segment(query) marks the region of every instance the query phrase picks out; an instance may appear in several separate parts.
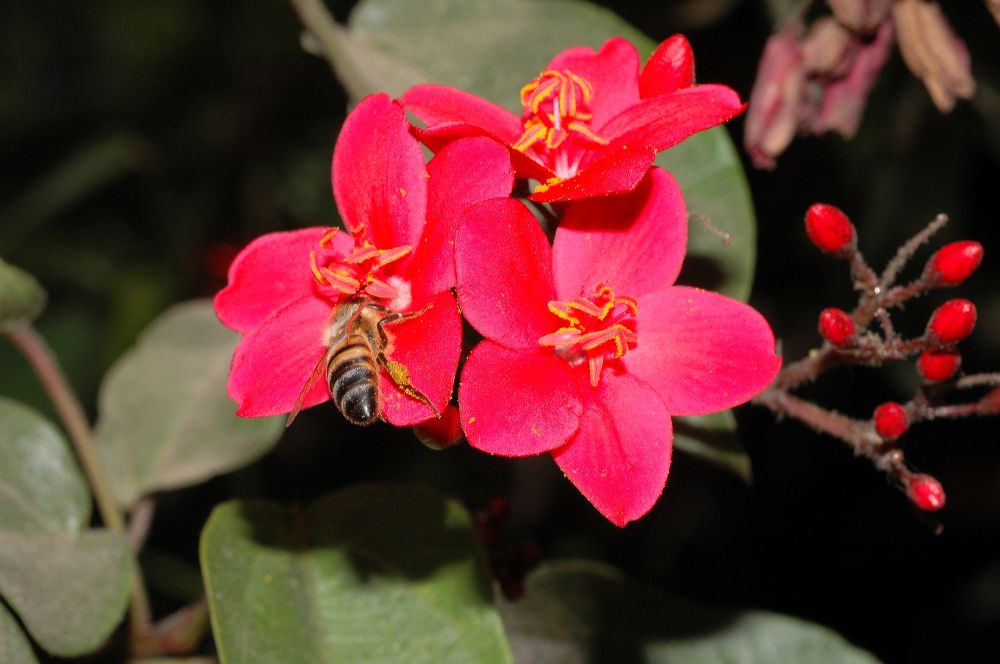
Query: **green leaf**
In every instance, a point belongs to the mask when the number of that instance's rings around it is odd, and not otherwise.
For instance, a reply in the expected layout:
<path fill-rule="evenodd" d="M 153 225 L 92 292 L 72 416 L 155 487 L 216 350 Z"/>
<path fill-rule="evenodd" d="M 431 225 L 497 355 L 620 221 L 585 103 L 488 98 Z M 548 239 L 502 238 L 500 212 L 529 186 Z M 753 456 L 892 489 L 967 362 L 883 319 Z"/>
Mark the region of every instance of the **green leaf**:
<path fill-rule="evenodd" d="M 732 412 L 728 410 L 710 415 L 679 417 L 673 418 L 675 448 L 692 455 L 734 474 L 748 484 L 752 484 L 752 471 L 750 459 L 736 433 L 737 424 Z"/>
<path fill-rule="evenodd" d="M 44 308 L 46 294 L 34 277 L 20 269 L 0 259 L 0 332 L 6 326 L 29 322 L 35 318 Z"/>
<path fill-rule="evenodd" d="M 0 531 L 61 533 L 79 531 L 89 523 L 91 506 L 89 490 L 62 434 L 47 420 L 32 410 L 16 402 L 0 398 Z"/>
<path fill-rule="evenodd" d="M 304 512 L 264 502 L 230 502 L 215 509 L 202 535 L 201 560 L 219 654 L 223 664 L 369 662 L 486 663 L 511 661 L 485 570 L 483 556 L 468 513 L 456 503 L 436 493 L 409 488 L 370 486 L 354 488 L 326 497 Z"/>
<path fill-rule="evenodd" d="M 441 83 L 464 89 L 520 114 L 519 91 L 560 51 L 573 46 L 599 47 L 611 36 L 621 36 L 632 42 L 645 59 L 657 44 L 609 11 L 587 3 L 568 0 L 437 0 L 432 3 L 417 3 L 406 0 L 363 0 L 351 15 L 350 32 L 338 31 L 329 42 L 336 43 L 337 72 L 356 98 L 380 89 L 398 97 L 411 85 L 423 82 Z M 691 219 L 688 256 L 681 280 L 745 300 L 750 293 L 755 263 L 756 223 L 745 177 L 733 144 L 722 127 L 700 133 L 661 154 L 656 162 L 672 172 L 682 187 Z M 728 246 L 707 228 L 712 225 L 731 237 Z"/>
<path fill-rule="evenodd" d="M 35 656 L 28 639 L 22 631 L 15 618 L 1 601 L 0 604 L 0 662 L 7 664 L 39 664 Z"/>
<path fill-rule="evenodd" d="M 719 127 L 696 135 L 657 156 L 656 162 L 674 175 L 682 189 L 689 213 L 689 230 L 688 251 L 679 281 L 712 290 L 745 301 L 750 295 L 754 275 L 756 255 L 756 221 L 748 185 L 736 151 L 724 128 Z M 726 239 L 720 238 L 711 228 L 727 235 Z"/>
<path fill-rule="evenodd" d="M 195 484 L 217 474 L 232 470 L 255 460 L 271 448 L 283 431 L 282 418 L 245 419 L 235 416 L 235 405 L 227 395 L 226 384 L 232 355 L 239 336 L 219 323 L 209 301 L 193 301 L 170 308 L 145 331 L 136 346 L 115 364 L 106 377 L 99 394 L 99 415 L 95 437 L 118 500 L 124 505 L 130 505 L 149 492 Z"/>
<path fill-rule="evenodd" d="M 128 542 L 122 534 L 99 530 L 91 530 L 76 534 L 0 532 L 0 592 L 21 619 L 29 632 L 46 651 L 59 656 L 76 656 L 91 652 L 100 646 L 115 629 L 126 608 L 132 573 L 132 560 Z"/>
<path fill-rule="evenodd" d="M 650 664 L 681 662 L 688 664 L 772 664 L 776 662 L 807 662 L 811 664 L 870 664 L 879 661 L 824 627 L 783 615 L 761 611 L 731 611 L 702 606 L 631 582 L 615 569 L 588 561 L 564 561 L 545 565 L 528 577 L 523 598 L 515 602 L 501 602 L 500 608 L 518 664 L 566 664 L 590 661 L 641 661 Z"/>

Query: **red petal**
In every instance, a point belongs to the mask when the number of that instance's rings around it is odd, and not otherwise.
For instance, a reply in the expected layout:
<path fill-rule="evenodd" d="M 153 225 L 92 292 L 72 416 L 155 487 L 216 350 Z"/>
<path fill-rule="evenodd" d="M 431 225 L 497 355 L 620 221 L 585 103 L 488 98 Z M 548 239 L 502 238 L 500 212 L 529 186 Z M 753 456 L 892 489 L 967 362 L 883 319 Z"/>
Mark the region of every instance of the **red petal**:
<path fill-rule="evenodd" d="M 413 386 L 429 399 L 439 413 L 443 413 L 451 397 L 461 348 L 461 320 L 455 299 L 449 290 L 437 295 L 429 304 L 429 308 L 415 318 L 384 326 L 394 344 L 388 359 L 402 364 L 407 370 Z M 434 417 L 434 413 L 425 405 L 416 399 L 403 393 L 383 369 L 380 375 L 380 387 L 382 398 L 382 418 L 398 427 L 412 425 Z"/>
<path fill-rule="evenodd" d="M 525 456 L 549 451 L 564 444 L 577 429 L 581 406 L 578 394 L 577 372 L 564 361 L 551 354 L 528 350 L 510 350 L 490 341 L 483 341 L 470 353 L 464 366 L 459 388 L 459 402 L 462 424 L 471 445 L 485 452 L 506 456 Z"/>
<path fill-rule="evenodd" d="M 682 89 L 670 94 L 645 99 L 612 119 L 599 133 L 613 142 L 610 149 L 620 145 L 646 145 L 662 151 L 680 142 L 695 133 L 723 123 L 742 112 L 745 106 L 735 91 L 723 85 L 699 85 Z"/>
<path fill-rule="evenodd" d="M 432 151 L 437 152 L 447 145 L 462 138 L 485 137 L 490 138 L 508 147 L 510 160 L 514 167 L 517 178 L 535 179 L 543 182 L 555 176 L 554 172 L 531 156 L 519 150 L 514 149 L 504 140 L 479 127 L 464 123 L 444 123 L 425 129 L 413 128 L 412 131 L 420 141 Z"/>
<path fill-rule="evenodd" d="M 628 375 L 605 372 L 580 418 L 580 429 L 569 443 L 552 454 L 564 473 L 601 514 L 620 527 L 642 516 L 653 506 L 661 494 L 666 482 L 671 460 L 672 444 L 672 424 L 666 406 L 652 389 Z"/>
<path fill-rule="evenodd" d="M 685 252 L 687 239 L 687 219 L 684 201 L 678 186 L 671 175 L 662 169 L 654 168 L 633 193 L 620 196 L 602 197 L 569 205 L 556 234 L 553 249 L 554 276 L 558 300 L 568 300 L 581 295 L 590 295 L 596 283 L 607 283 L 616 293 L 637 296 L 658 290 L 673 283 L 679 273 Z"/>
<path fill-rule="evenodd" d="M 375 94 L 366 98 L 348 115 L 334 149 L 332 178 L 335 198 L 346 226 L 354 232 L 364 223 L 374 246 L 381 248 L 391 248 L 406 245 L 416 247 L 423 231 L 426 208 L 426 182 L 424 161 L 420 144 L 409 132 L 409 125 L 402 107 L 384 94 Z"/>
<path fill-rule="evenodd" d="M 522 134 L 522 124 L 518 116 L 506 109 L 468 92 L 441 85 L 425 84 L 412 87 L 402 96 L 402 101 L 406 108 L 430 127 L 444 123 L 461 123 L 481 128 L 506 144 L 513 144 Z"/>
<path fill-rule="evenodd" d="M 510 196 L 513 185 L 513 173 L 507 150 L 495 141 L 485 138 L 470 138 L 448 145 L 429 162 L 427 225 L 421 243 L 407 272 L 413 286 L 413 298 L 424 301 L 429 295 L 450 289 L 455 285 L 454 242 L 460 214 L 469 205 L 491 198 Z"/>
<path fill-rule="evenodd" d="M 462 215 L 456 241 L 456 270 L 458 294 L 464 316 L 481 334 L 509 348 L 538 349 L 538 339 L 558 327 L 559 320 L 547 310 L 548 302 L 556 299 L 552 278 L 551 247 L 533 215 L 518 201 L 508 198 L 498 198 L 471 206 Z"/>
<path fill-rule="evenodd" d="M 618 36 L 607 41 L 597 53 L 586 47 L 573 48 L 563 52 L 555 57 L 547 69 L 568 70 L 588 80 L 593 87 L 593 98 L 591 106 L 593 113 L 592 127 L 602 127 L 608 120 L 639 101 L 639 70 L 640 60 L 634 45 Z"/>
<path fill-rule="evenodd" d="M 315 284 L 310 268 L 309 252 L 318 248 L 320 238 L 328 229 L 319 226 L 288 232 L 271 233 L 257 238 L 239 253 L 229 268 L 228 285 L 216 295 L 214 304 L 217 315 L 224 324 L 237 331 L 245 333 L 260 325 L 269 314 L 293 300 L 311 295 Z M 335 243 L 344 243 L 348 251 L 354 242 L 347 233 L 334 238 Z"/>
<path fill-rule="evenodd" d="M 745 402 L 768 386 L 780 368 L 781 360 L 775 353 L 775 340 L 767 321 L 749 305 L 721 295 L 689 287 L 673 287 L 639 297 L 637 323 L 638 345 L 623 358 L 629 373 L 647 382 L 662 397 L 672 415 L 700 415 L 723 410 Z"/>
<path fill-rule="evenodd" d="M 529 197 L 532 201 L 543 202 L 565 202 L 601 196 L 628 193 L 634 189 L 655 161 L 655 151 L 651 148 L 639 145 L 619 145 L 608 150 L 599 158 L 573 177 L 548 186 Z"/>
<path fill-rule="evenodd" d="M 331 310 L 329 304 L 309 296 L 294 300 L 282 308 L 275 311 L 258 327 L 244 337 L 235 351 L 228 383 L 229 394 L 239 405 L 237 414 L 244 417 L 259 417 L 287 413 L 293 408 L 299 394 L 325 350 L 323 342 L 325 324 Z M 321 378 L 309 392 L 302 407 L 307 408 L 330 399 L 329 388 Z"/>
<path fill-rule="evenodd" d="M 689 41 L 682 35 L 678 34 L 670 37 L 660 44 L 643 67 L 639 80 L 640 94 L 643 99 L 673 92 L 679 89 L 691 86 L 694 80 L 694 57 Z"/>

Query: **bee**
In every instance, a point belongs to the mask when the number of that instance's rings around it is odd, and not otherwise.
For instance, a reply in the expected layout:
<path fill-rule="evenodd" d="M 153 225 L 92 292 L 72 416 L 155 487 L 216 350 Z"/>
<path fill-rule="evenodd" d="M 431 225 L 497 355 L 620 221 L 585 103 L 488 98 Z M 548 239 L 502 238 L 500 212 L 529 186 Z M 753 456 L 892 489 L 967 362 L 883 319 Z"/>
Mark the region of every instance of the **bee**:
<path fill-rule="evenodd" d="M 409 313 L 396 313 L 361 296 L 335 305 L 324 333 L 325 351 L 300 392 L 286 422 L 286 427 L 290 425 L 300 410 L 308 393 L 324 373 L 333 402 L 344 417 L 355 425 L 368 426 L 381 416 L 382 399 L 379 387 L 380 368 L 385 368 L 389 376 L 402 392 L 426 405 L 439 417 L 439 413 L 427 397 L 411 384 L 407 367 L 389 358 L 393 348 L 391 337 L 384 325 L 414 318 L 422 314 L 426 309 Z"/>

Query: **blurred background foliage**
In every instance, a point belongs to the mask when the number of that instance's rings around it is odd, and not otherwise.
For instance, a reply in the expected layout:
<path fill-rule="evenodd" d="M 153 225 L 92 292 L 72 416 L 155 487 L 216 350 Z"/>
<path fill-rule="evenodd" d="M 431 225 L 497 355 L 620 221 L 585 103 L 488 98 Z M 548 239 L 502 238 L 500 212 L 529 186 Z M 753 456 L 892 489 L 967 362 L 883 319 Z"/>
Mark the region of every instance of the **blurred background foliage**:
<path fill-rule="evenodd" d="M 172 303 L 217 291 L 232 252 L 262 232 L 337 222 L 328 179 L 332 148 L 348 99 L 324 62 L 301 51 L 296 17 L 284 2 L 38 1 L 0 5 L 0 148 L 5 166 L 0 185 L 0 256 L 37 276 L 51 296 L 39 325 L 92 414 L 100 377 L 154 317 Z M 150 543 L 150 582 L 161 610 L 185 599 L 161 592 L 191 578 L 200 530 L 213 504 L 232 496 L 308 501 L 332 489 L 367 480 L 410 480 L 451 492 L 476 511 L 497 494 L 511 499 L 510 542 L 533 538 L 545 558 L 588 557 L 611 562 L 642 581 L 714 603 L 772 609 L 822 622 L 889 661 L 974 660 L 995 648 L 1000 628 L 1000 444 L 996 419 L 922 424 L 906 436 L 908 458 L 943 481 L 950 502 L 936 522 L 919 513 L 865 461 L 854 460 L 844 446 L 749 406 L 736 412 L 755 468 L 753 488 L 693 458 L 677 455 L 665 496 L 646 518 L 622 531 L 605 522 L 561 476 L 549 458 L 504 461 L 459 448 L 439 455 L 416 443 L 409 431 L 379 425 L 361 435 L 326 406 L 304 414 L 271 454 L 247 469 L 161 497 Z M 800 138 L 770 172 L 748 171 L 759 223 L 759 264 L 752 302 L 771 320 L 788 359 L 818 344 L 815 317 L 826 306 L 850 307 L 855 299 L 844 266 L 816 254 L 802 231 L 802 213 L 815 200 L 837 204 L 854 217 L 866 258 L 880 267 L 900 243 L 942 210 L 953 217 L 941 240 L 978 239 L 987 249 L 983 267 L 955 296 L 969 297 L 979 306 L 979 327 L 962 349 L 966 371 L 1000 370 L 1000 218 L 992 201 L 1000 175 L 1000 44 L 995 23 L 980 3 L 946 3 L 945 11 L 969 46 L 979 90 L 973 101 L 942 117 L 895 54 L 880 78 L 856 140 Z M 657 40 L 683 30 L 693 42 L 701 82 L 726 82 L 747 98 L 777 2 L 716 0 L 652 3 L 630 0 L 601 2 Z M 887 369 L 834 373 L 807 391 L 818 401 L 863 418 L 881 401 L 909 399 L 916 376 L 911 364 Z M 53 414 L 36 380 L 11 347 L 1 346 L 0 393 Z M 931 309 L 946 298 L 938 294 L 910 307 L 902 331 L 919 334 Z M 329 2 L 338 20 L 347 20 L 352 1 Z M 729 127 L 738 144 L 742 123 Z"/>

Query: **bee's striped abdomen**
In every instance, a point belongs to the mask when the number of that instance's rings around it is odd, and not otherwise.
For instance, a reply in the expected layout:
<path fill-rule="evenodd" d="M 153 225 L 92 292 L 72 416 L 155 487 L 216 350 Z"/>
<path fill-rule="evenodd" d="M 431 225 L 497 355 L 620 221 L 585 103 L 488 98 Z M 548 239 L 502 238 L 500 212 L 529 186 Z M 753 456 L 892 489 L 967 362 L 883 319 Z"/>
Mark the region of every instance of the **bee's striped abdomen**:
<path fill-rule="evenodd" d="M 368 425 L 378 417 L 380 412 L 380 397 L 378 387 L 378 369 L 368 338 L 362 334 L 355 333 L 349 336 L 345 343 L 330 359 L 327 372 L 327 378 L 334 403 L 347 420 L 359 425 Z"/>

